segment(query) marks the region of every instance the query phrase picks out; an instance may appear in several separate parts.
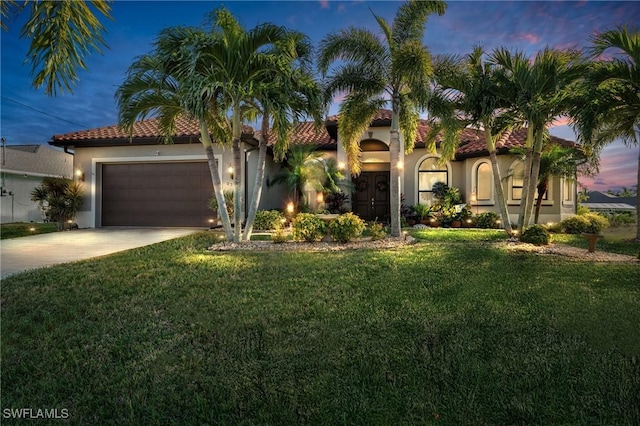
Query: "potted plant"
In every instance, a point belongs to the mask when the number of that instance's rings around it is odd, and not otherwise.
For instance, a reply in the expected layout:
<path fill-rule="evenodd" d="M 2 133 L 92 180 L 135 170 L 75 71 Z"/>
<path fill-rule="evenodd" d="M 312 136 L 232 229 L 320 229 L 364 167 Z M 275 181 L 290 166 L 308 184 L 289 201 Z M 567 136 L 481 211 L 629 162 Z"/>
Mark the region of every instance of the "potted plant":
<path fill-rule="evenodd" d="M 413 208 L 418 219 L 422 224 L 428 224 L 431 217 L 431 208 L 429 205 L 423 204 L 417 203 L 419 204 L 414 205 Z"/>

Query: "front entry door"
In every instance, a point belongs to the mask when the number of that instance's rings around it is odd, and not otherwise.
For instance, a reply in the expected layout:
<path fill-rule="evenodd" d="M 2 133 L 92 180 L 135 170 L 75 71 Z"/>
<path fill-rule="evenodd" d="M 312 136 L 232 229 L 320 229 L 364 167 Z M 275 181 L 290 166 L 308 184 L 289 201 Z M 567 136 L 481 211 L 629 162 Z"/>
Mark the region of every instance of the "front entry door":
<path fill-rule="evenodd" d="M 389 181 L 390 173 L 387 171 L 380 172 L 363 172 L 354 180 L 355 186 L 353 209 L 356 214 L 364 220 L 369 221 L 377 220 L 380 221 L 389 221 L 390 211 L 389 199 L 390 195 Z"/>

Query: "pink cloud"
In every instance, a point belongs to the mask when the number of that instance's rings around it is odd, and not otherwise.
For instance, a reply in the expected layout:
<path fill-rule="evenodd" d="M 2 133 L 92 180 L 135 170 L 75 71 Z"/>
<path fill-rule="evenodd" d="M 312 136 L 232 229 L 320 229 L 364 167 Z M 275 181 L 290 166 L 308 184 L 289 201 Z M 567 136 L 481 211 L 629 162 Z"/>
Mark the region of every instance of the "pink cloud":
<path fill-rule="evenodd" d="M 540 37 L 532 33 L 525 33 L 523 34 L 519 34 L 514 36 L 513 38 L 517 40 L 524 40 L 530 43 L 531 44 L 535 44 L 539 42 L 540 38 Z"/>
<path fill-rule="evenodd" d="M 326 9 L 330 9 L 329 0 L 319 0 L 319 2 L 321 6 L 321 8 Z"/>
<path fill-rule="evenodd" d="M 552 123 L 548 124 L 547 128 L 550 128 L 569 125 L 569 118 L 565 116 L 560 116 L 562 117 L 557 117 Z"/>
<path fill-rule="evenodd" d="M 600 158 L 600 172 L 592 178 L 580 177 L 579 182 L 584 185 L 590 190 L 598 190 L 605 191 L 609 189 L 624 187 L 632 187 L 637 184 L 637 169 L 638 147 L 630 147 L 626 146 L 620 142 L 614 142 L 603 149 Z"/>

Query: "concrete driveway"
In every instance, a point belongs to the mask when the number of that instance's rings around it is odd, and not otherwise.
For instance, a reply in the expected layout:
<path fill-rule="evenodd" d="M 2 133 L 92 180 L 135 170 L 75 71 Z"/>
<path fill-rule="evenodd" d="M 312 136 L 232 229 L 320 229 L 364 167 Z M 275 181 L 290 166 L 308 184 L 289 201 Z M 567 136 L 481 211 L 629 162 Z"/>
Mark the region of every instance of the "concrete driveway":
<path fill-rule="evenodd" d="M 0 272 L 2 278 L 12 274 L 32 269 L 96 257 L 147 245 L 188 235 L 201 230 L 190 228 L 100 228 L 96 229 L 84 229 L 36 235 L 13 239 L 0 240 Z"/>

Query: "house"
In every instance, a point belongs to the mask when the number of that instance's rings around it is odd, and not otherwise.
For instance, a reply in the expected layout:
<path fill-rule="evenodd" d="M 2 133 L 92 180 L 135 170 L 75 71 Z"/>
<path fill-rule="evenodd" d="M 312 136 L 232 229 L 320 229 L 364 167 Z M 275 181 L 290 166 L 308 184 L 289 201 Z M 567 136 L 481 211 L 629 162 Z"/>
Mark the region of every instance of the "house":
<path fill-rule="evenodd" d="M 58 149 L 36 144 L 22 145 L 6 145 L 3 139 L 1 157 L 0 176 L 1 212 L 0 223 L 23 222 L 42 221 L 42 216 L 37 204 L 31 200 L 31 191 L 41 184 L 43 177 L 61 177 L 72 178 L 73 156 Z"/>
<path fill-rule="evenodd" d="M 212 197 L 211 178 L 196 124 L 180 119 L 171 144 L 164 144 L 154 118 L 135 123 L 132 138 L 116 125 L 54 136 L 49 144 L 74 150 L 74 167 L 78 176 L 83 176 L 87 189 L 86 199 L 77 220 L 81 227 L 118 226 L 206 226 L 213 218 L 207 202 Z M 401 157 L 403 167 L 399 183 L 407 205 L 433 202 L 432 185 L 438 181 L 459 188 L 464 199 L 472 207 L 473 213 L 497 211 L 490 163 L 485 147 L 483 132 L 465 128 L 455 158 L 442 167 L 438 163 L 438 156 L 424 150 L 427 125 L 422 121 L 419 126 L 415 151 Z M 361 139 L 362 173 L 355 178 L 356 190 L 352 197 L 352 210 L 366 220 L 389 217 L 389 187 L 390 165 L 389 147 L 391 110 L 380 110 Z M 499 164 L 504 180 L 503 184 L 512 221 L 516 221 L 522 188 L 523 164 L 508 151 L 523 144 L 527 130 L 514 132 L 498 144 Z M 252 129 L 245 126 L 242 137 L 243 166 L 241 171 L 232 170 L 233 159 L 231 148 L 217 147 L 215 153 L 224 189 L 233 189 L 232 173 L 242 173 L 245 199 L 251 194 L 257 160 L 257 138 Z M 337 138 L 337 116 L 329 116 L 323 129 L 317 131 L 311 122 L 298 124 L 291 140 L 291 144 L 312 144 L 342 165 L 347 163 L 346 154 Z M 541 222 L 557 222 L 575 213 L 576 188 L 573 181 L 556 179 L 551 184 L 540 214 Z M 288 201 L 287 191 L 283 186 L 264 187 L 260 209 L 283 209 Z M 266 181 L 278 171 L 281 165 L 268 158 L 265 170 Z M 569 141 L 553 138 L 555 143 L 574 144 Z M 316 200 L 312 193 L 308 199 Z"/>
<path fill-rule="evenodd" d="M 579 203 L 589 209 L 594 211 L 601 212 L 636 211 L 635 210 L 637 206 L 637 201 L 636 197 L 622 197 L 598 191 L 590 191 L 587 193 L 588 199 L 584 202 Z"/>

